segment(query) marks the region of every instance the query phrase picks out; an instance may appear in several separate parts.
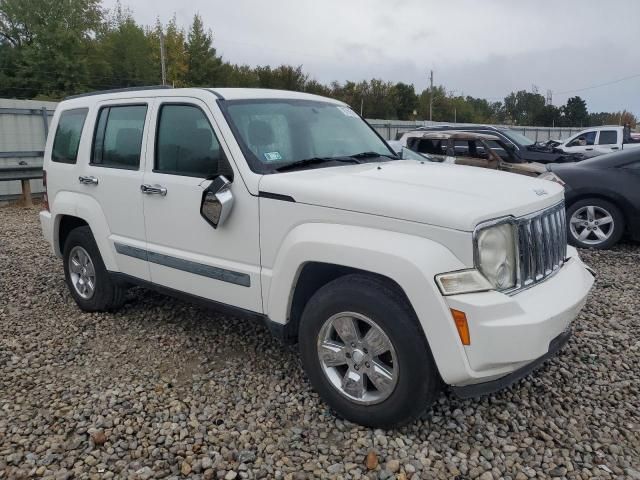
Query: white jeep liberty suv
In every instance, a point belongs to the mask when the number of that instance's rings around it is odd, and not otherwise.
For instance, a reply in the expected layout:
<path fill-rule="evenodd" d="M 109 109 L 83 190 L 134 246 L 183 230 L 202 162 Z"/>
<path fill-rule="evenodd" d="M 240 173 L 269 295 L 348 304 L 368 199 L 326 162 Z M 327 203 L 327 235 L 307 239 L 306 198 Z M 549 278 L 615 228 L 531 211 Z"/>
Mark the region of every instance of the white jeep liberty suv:
<path fill-rule="evenodd" d="M 478 396 L 512 384 L 557 351 L 568 340 L 570 324 L 584 304 L 594 279 L 573 248 L 567 246 L 562 187 L 554 183 L 501 172 L 398 158 L 381 137 L 345 103 L 309 94 L 261 89 L 172 89 L 148 88 L 83 95 L 61 101 L 55 113 L 45 155 L 46 199 L 40 216 L 44 236 L 64 263 L 65 279 L 77 304 L 85 311 L 116 309 L 123 302 L 128 285 L 142 285 L 264 320 L 274 334 L 299 345 L 302 362 L 313 387 L 338 414 L 362 425 L 387 427 L 403 424 L 423 414 L 445 383 L 461 397 Z"/>

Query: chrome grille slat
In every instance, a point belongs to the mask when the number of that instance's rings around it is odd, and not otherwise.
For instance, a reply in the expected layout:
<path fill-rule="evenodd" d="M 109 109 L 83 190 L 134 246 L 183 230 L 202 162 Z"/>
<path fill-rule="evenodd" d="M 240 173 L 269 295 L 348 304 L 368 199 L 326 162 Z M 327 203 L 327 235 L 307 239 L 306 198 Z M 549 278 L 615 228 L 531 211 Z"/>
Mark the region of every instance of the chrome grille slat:
<path fill-rule="evenodd" d="M 566 224 L 566 217 L 564 207 L 564 202 L 532 215 L 521 218 L 516 220 L 519 254 L 518 282 L 515 291 L 528 287 L 543 280 L 557 271 L 563 265 L 567 249 Z"/>

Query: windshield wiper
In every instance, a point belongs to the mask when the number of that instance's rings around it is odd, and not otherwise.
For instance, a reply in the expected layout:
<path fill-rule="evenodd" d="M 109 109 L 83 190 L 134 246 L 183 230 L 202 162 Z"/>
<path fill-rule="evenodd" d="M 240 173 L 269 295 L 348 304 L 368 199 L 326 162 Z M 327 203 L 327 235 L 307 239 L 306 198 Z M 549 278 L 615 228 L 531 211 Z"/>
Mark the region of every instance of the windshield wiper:
<path fill-rule="evenodd" d="M 274 170 L 279 172 L 291 170 L 311 165 L 329 162 L 341 162 L 356 163 L 360 163 L 358 159 L 351 156 L 344 157 L 315 157 L 299 160 L 279 167 Z"/>
<path fill-rule="evenodd" d="M 360 159 L 364 158 L 383 157 L 394 159 L 398 159 L 398 155 L 394 155 L 384 154 L 372 151 L 365 151 L 367 152 L 356 153 L 358 154 L 349 155 L 349 157 L 354 158 Z"/>

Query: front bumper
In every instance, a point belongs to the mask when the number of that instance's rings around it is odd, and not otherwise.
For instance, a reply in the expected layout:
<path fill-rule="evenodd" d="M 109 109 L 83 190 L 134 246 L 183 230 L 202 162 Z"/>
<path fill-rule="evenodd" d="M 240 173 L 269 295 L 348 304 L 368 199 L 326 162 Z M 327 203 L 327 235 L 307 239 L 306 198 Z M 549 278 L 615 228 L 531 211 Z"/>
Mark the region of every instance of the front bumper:
<path fill-rule="evenodd" d="M 455 388 L 502 379 L 502 384 L 517 380 L 558 350 L 552 343 L 564 334 L 585 304 L 587 296 L 595 279 L 579 258 L 575 249 L 569 248 L 570 258 L 556 274 L 536 286 L 513 295 L 506 295 L 495 291 L 446 297 L 447 304 L 451 308 L 465 312 L 470 332 L 471 344 L 464 347 L 467 363 L 466 372 L 451 381 L 444 380 Z"/>
<path fill-rule="evenodd" d="M 548 359 L 556 354 L 569 340 L 571 335 L 571 331 L 567 330 L 551 341 L 548 352 L 532 362 L 507 375 L 491 381 L 463 386 L 455 386 L 451 387 L 454 394 L 460 398 L 464 399 L 477 397 L 493 393 L 508 387 L 526 376 L 540 366 Z"/>

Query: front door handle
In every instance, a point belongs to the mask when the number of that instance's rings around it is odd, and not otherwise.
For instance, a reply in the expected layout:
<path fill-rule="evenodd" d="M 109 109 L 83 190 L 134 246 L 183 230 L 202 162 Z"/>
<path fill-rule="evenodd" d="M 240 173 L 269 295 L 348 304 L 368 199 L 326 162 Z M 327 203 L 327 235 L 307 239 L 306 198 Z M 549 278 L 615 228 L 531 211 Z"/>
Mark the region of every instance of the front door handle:
<path fill-rule="evenodd" d="M 140 187 L 142 193 L 147 194 L 155 194 L 163 196 L 166 196 L 167 192 L 167 188 L 157 184 L 154 185 L 144 184 Z"/>
<path fill-rule="evenodd" d="M 79 176 L 78 179 L 80 183 L 88 185 L 98 185 L 98 180 L 96 177 L 92 176 Z"/>

